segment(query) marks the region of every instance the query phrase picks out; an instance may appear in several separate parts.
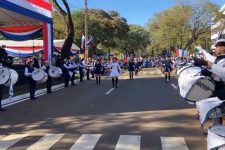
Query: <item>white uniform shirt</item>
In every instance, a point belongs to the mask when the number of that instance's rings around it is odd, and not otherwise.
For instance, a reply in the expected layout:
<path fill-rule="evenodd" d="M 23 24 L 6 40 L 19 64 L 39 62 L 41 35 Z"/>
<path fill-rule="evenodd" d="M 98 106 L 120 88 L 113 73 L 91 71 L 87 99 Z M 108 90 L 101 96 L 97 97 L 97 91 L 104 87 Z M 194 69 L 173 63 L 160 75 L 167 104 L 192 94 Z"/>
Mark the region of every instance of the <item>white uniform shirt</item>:
<path fill-rule="evenodd" d="M 111 77 L 118 77 L 121 71 L 120 65 L 116 62 L 115 63 L 111 63 L 110 66 L 111 70 L 112 68 L 111 73 Z"/>
<path fill-rule="evenodd" d="M 213 77 L 214 80 L 216 81 L 220 81 L 222 78 L 222 81 L 225 81 L 225 58 L 223 59 L 221 59 L 221 60 L 216 63 L 218 64 L 213 64 L 210 71 L 214 74 Z"/>
<path fill-rule="evenodd" d="M 26 66 L 24 74 L 26 76 L 31 76 L 33 74 L 28 72 L 28 68 Z"/>

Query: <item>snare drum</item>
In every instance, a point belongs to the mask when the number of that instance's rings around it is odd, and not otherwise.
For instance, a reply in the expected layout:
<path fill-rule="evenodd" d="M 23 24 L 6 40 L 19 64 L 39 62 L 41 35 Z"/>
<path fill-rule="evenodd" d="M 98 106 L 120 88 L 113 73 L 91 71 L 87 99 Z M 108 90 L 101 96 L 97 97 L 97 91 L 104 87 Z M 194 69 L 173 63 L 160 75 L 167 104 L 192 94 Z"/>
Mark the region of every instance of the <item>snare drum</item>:
<path fill-rule="evenodd" d="M 48 77 L 48 76 L 45 72 L 44 70 L 40 69 L 35 69 L 32 73 L 32 79 L 38 82 L 39 83 L 45 83 L 47 81 Z"/>
<path fill-rule="evenodd" d="M 225 148 L 225 126 L 221 125 L 217 126 L 213 126 L 208 129 L 207 144 L 207 150 L 213 150 L 215 149 L 220 150 L 224 150 Z"/>
<path fill-rule="evenodd" d="M 48 70 L 49 76 L 50 76 L 54 78 L 59 78 L 62 74 L 62 69 L 58 67 L 50 67 L 49 72 Z"/>
<path fill-rule="evenodd" d="M 2 84 L 6 86 L 10 86 L 10 83 L 11 81 L 13 86 L 18 80 L 18 74 L 15 70 L 11 69 L 9 69 L 6 67 L 1 67 L 0 70 L 0 82 L 1 86 Z"/>
<path fill-rule="evenodd" d="M 204 99 L 209 98 L 213 93 L 215 89 L 215 85 L 213 81 L 209 78 L 201 75 L 201 71 L 202 71 L 201 67 L 193 66 L 187 66 L 180 69 L 182 70 L 179 70 L 178 79 L 178 83 L 180 91 L 180 95 L 185 99 L 189 101 L 195 102 Z"/>
<path fill-rule="evenodd" d="M 5 67 L 1 67 L 0 70 L 0 83 L 1 85 L 6 83 L 10 78 L 10 70 L 9 69 Z"/>

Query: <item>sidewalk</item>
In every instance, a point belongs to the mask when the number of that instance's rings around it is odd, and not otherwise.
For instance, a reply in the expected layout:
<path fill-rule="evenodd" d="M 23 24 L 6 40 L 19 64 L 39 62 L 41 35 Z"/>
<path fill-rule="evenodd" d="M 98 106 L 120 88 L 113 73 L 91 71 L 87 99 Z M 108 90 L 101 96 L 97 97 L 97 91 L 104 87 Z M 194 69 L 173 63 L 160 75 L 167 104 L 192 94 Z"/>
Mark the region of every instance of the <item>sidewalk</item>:
<path fill-rule="evenodd" d="M 9 106 L 25 101 L 29 100 L 30 98 L 30 94 L 28 93 L 20 95 L 13 97 L 10 101 L 7 97 L 7 99 L 3 99 L 1 103 L 2 103 L 2 106 L 3 108 Z M 38 97 L 42 95 L 47 94 L 47 89 L 45 88 L 37 90 L 36 89 L 35 96 Z M 64 88 L 64 83 L 63 83 L 56 85 L 52 86 L 52 91 L 56 91 L 61 89 Z M 80 83 L 78 78 L 77 80 L 76 78 L 75 83 L 76 84 Z M 86 80 L 86 77 L 84 77 L 84 80 Z M 71 82 L 68 84 L 71 85 Z"/>

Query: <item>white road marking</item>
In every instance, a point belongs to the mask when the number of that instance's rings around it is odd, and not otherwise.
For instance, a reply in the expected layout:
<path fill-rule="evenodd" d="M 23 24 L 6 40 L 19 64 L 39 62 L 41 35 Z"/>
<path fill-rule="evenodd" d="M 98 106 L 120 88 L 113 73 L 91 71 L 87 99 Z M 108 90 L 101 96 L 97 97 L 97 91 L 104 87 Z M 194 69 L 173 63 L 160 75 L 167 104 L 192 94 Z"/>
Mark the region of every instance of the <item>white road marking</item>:
<path fill-rule="evenodd" d="M 185 138 L 179 137 L 161 137 L 162 149 L 163 150 L 189 150 L 184 139 Z"/>
<path fill-rule="evenodd" d="M 111 93 L 114 89 L 115 88 L 111 88 L 108 92 L 104 93 L 107 95 Z"/>
<path fill-rule="evenodd" d="M 93 150 L 94 148 L 101 136 L 101 134 L 83 134 L 70 149 L 71 150 Z"/>
<path fill-rule="evenodd" d="M 47 150 L 53 146 L 64 134 L 46 134 L 45 136 L 41 138 L 41 139 L 29 147 L 27 150 Z"/>
<path fill-rule="evenodd" d="M 171 84 L 171 85 L 174 89 L 178 89 L 178 88 L 175 84 Z"/>
<path fill-rule="evenodd" d="M 14 134 L 16 135 L 11 135 L 7 136 L 4 138 L 0 140 L 0 150 L 5 150 L 15 144 L 21 140 L 25 137 L 29 135 L 27 134 Z"/>
<path fill-rule="evenodd" d="M 131 135 L 121 135 L 116 146 L 116 149 L 114 150 L 140 150 L 140 146 L 141 136 Z"/>

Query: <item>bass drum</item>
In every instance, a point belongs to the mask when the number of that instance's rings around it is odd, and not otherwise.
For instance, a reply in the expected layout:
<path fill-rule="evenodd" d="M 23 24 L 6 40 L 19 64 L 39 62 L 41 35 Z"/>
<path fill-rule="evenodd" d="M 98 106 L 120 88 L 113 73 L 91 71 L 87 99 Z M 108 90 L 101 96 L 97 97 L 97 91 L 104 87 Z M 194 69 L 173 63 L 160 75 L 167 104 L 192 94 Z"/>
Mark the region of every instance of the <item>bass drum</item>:
<path fill-rule="evenodd" d="M 50 67 L 48 74 L 49 72 L 49 76 L 53 77 L 54 78 L 59 78 L 62 74 L 62 69 L 58 67 Z"/>
<path fill-rule="evenodd" d="M 45 83 L 47 81 L 48 77 L 48 76 L 45 72 L 45 71 L 41 69 L 37 69 L 33 71 L 32 74 L 32 79 L 38 82 L 39 83 Z"/>
<path fill-rule="evenodd" d="M 7 68 L 8 67 L 1 67 L 0 70 L 0 83 L 1 85 L 10 86 L 10 83 L 11 81 L 13 86 L 18 80 L 18 74 L 15 70 Z"/>
<path fill-rule="evenodd" d="M 207 150 L 215 150 L 213 149 L 220 150 L 225 150 L 225 126 L 223 125 L 219 125 L 217 126 L 213 126 L 208 129 L 207 144 Z"/>
<path fill-rule="evenodd" d="M 215 85 L 213 81 L 209 78 L 201 75 L 202 70 L 201 67 L 193 66 L 185 66 L 179 70 L 178 77 L 178 82 L 180 93 L 181 96 L 185 99 L 189 101 L 195 102 L 201 100 L 208 98 L 212 95 L 215 90 Z"/>

